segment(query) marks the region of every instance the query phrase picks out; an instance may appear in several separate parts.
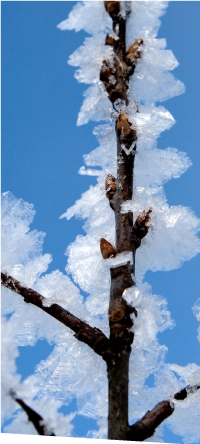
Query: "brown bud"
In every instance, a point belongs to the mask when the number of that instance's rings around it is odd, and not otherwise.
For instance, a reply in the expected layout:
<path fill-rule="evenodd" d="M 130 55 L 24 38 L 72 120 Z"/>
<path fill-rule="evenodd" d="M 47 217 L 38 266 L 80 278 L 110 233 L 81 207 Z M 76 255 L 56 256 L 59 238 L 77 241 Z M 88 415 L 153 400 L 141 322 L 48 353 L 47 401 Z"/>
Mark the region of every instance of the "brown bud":
<path fill-rule="evenodd" d="M 104 82 L 104 81 L 108 82 L 109 81 L 109 77 L 112 75 L 113 75 L 114 70 L 113 69 L 109 63 L 105 60 L 104 60 L 101 67 L 100 74 L 100 80 Z"/>
<path fill-rule="evenodd" d="M 125 58 L 126 63 L 128 66 L 132 66 L 132 65 L 136 66 L 136 59 L 133 54 L 128 54 Z"/>
<path fill-rule="evenodd" d="M 119 14 L 120 10 L 120 2 L 118 1 L 104 1 L 104 4 L 107 11 L 112 18 L 116 18 L 114 17 Z"/>
<path fill-rule="evenodd" d="M 131 123 L 128 121 L 127 116 L 126 114 L 121 114 L 118 116 L 117 125 L 117 130 L 120 132 L 124 131 L 123 132 L 124 136 L 128 136 L 131 132 Z"/>
<path fill-rule="evenodd" d="M 110 257 L 115 257 L 116 255 L 116 251 L 114 247 L 107 241 L 103 238 L 101 238 L 100 241 L 100 248 L 103 258 L 106 259 Z"/>
<path fill-rule="evenodd" d="M 118 116 L 117 125 L 117 130 L 119 138 L 122 143 L 124 143 L 127 148 L 130 148 L 133 142 L 137 140 L 137 135 L 136 130 L 131 128 L 131 123 L 129 122 L 126 114 L 121 114 Z"/>
<path fill-rule="evenodd" d="M 143 39 L 139 39 L 137 40 L 131 45 L 127 51 L 127 54 L 133 54 L 136 58 L 140 57 L 140 53 L 139 46 L 143 44 Z"/>
<path fill-rule="evenodd" d="M 110 14 L 111 18 L 112 17 L 119 14 L 120 8 L 120 2 L 110 2 L 110 4 L 109 4 L 107 9 L 109 14 Z"/>
<path fill-rule="evenodd" d="M 116 178 L 110 174 L 109 174 L 106 179 L 105 184 L 105 188 L 107 191 L 107 196 L 108 194 L 108 193 L 113 195 L 115 194 L 116 190 Z"/>
<path fill-rule="evenodd" d="M 150 223 L 149 225 L 150 219 L 150 214 L 152 213 L 152 209 L 151 208 L 147 211 L 144 210 L 141 214 L 139 214 L 136 220 L 133 228 L 137 235 L 139 239 L 143 239 L 147 234 L 149 229 Z"/>
<path fill-rule="evenodd" d="M 110 174 L 109 173 L 106 179 L 105 186 L 106 192 L 107 190 L 106 196 L 110 201 L 113 197 L 116 191 L 116 181 L 115 177 L 114 177 Z"/>
<path fill-rule="evenodd" d="M 140 51 L 139 46 L 143 44 L 143 39 L 139 39 L 135 41 L 134 44 L 131 45 L 128 50 L 125 59 L 126 63 L 129 65 L 135 64 L 137 59 L 140 58 Z"/>
<path fill-rule="evenodd" d="M 109 4 L 113 2 L 115 0 L 104 0 L 104 2 L 106 9 L 108 8 Z"/>
<path fill-rule="evenodd" d="M 113 46 L 114 44 L 114 38 L 108 35 L 106 36 L 105 45 Z"/>

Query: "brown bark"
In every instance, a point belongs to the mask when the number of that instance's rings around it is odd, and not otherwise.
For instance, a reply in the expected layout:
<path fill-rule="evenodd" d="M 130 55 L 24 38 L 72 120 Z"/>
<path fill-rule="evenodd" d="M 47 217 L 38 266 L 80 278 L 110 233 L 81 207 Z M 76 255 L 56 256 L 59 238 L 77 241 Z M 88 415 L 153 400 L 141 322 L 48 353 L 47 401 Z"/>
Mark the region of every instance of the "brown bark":
<path fill-rule="evenodd" d="M 113 361 L 109 361 L 107 365 L 108 383 L 108 402 L 109 400 L 108 409 L 108 439 L 125 440 L 127 436 L 128 424 L 128 386 L 129 362 L 129 358 L 131 350 L 131 347 L 125 351 L 124 349 L 118 356 L 116 355 Z"/>
<path fill-rule="evenodd" d="M 109 312 L 110 340 L 112 344 L 112 355 L 107 360 L 108 387 L 109 393 L 108 432 L 108 439 L 118 439 L 125 440 L 127 436 L 128 424 L 128 394 L 129 372 L 129 361 L 134 334 L 130 331 L 133 324 L 133 322 L 130 316 L 133 311 L 136 315 L 136 310 L 128 305 L 123 298 L 123 294 L 124 290 L 135 285 L 132 274 L 134 272 L 135 252 L 141 241 L 138 237 L 133 228 L 133 215 L 131 211 L 125 214 L 121 213 L 121 207 L 124 202 L 132 199 L 133 179 L 133 175 L 135 148 L 134 144 L 137 138 L 136 130 L 132 129 L 127 116 L 119 113 L 116 123 L 117 153 L 117 179 L 113 178 L 113 184 L 109 184 L 110 189 L 107 192 L 111 207 L 115 213 L 116 237 L 116 254 L 129 251 L 133 253 L 133 266 L 131 267 L 130 262 L 125 264 L 111 269 L 111 283 Z M 118 36 L 118 40 L 113 40 L 114 60 L 114 69 L 112 73 L 115 78 L 115 83 L 113 86 L 109 81 L 110 73 L 108 63 L 104 61 L 102 67 L 100 74 L 100 78 L 103 82 L 106 88 L 110 100 L 115 108 L 115 102 L 118 98 L 122 100 L 128 105 L 127 91 L 128 87 L 128 79 L 130 70 L 134 71 L 133 67 L 128 66 L 125 60 L 126 54 L 126 19 L 120 15 L 119 1 L 115 8 L 113 2 L 105 2 L 105 6 L 113 21 L 113 30 Z M 108 189 L 108 177 L 106 183 L 106 190 Z M 107 72 L 105 76 L 105 69 L 107 63 Z M 108 39 L 108 35 L 105 42 L 107 45 Z M 109 40 L 109 44 L 113 43 Z"/>
<path fill-rule="evenodd" d="M 174 406 L 171 405 L 169 401 L 162 401 L 155 406 L 152 410 L 147 412 L 141 420 L 137 422 L 132 426 L 131 426 L 127 435 L 127 440 L 132 441 L 143 441 L 151 437 L 154 433 L 156 428 L 166 419 L 172 414 L 174 410 Z"/>
<path fill-rule="evenodd" d="M 25 412 L 27 415 L 30 422 L 32 422 L 35 428 L 39 435 L 51 436 L 55 436 L 55 435 L 52 431 L 48 430 L 46 426 L 42 424 L 44 420 L 43 419 L 40 415 L 31 408 L 21 399 L 16 396 L 14 392 L 11 391 L 10 393 L 12 397 L 20 406 Z"/>
<path fill-rule="evenodd" d="M 175 394 L 174 397 L 175 400 L 182 400 L 186 399 L 187 396 L 191 394 L 196 392 L 196 391 L 200 389 L 200 385 L 196 385 L 192 386 L 189 385 L 183 389 Z"/>
<path fill-rule="evenodd" d="M 147 412 L 142 419 L 131 426 L 129 428 L 126 439 L 130 441 L 143 441 L 153 436 L 154 433 L 157 427 L 174 412 L 175 406 L 175 401 L 180 401 L 185 399 L 189 395 L 195 392 L 200 389 L 200 385 L 196 385 L 192 386 L 189 385 L 183 389 L 177 393 L 176 393 L 171 401 L 163 401 L 158 403 L 152 410 Z"/>
<path fill-rule="evenodd" d="M 76 317 L 72 314 L 57 304 L 54 304 L 49 307 L 43 306 L 44 297 L 35 291 L 29 288 L 22 286 L 19 281 L 8 275 L 1 273 L 1 281 L 2 285 L 19 294 L 23 297 L 26 303 L 30 303 L 38 307 L 44 311 L 75 332 L 75 337 L 80 341 L 85 343 L 91 348 L 98 354 L 103 357 L 106 352 L 107 355 L 107 351 L 109 347 L 109 339 L 105 336 L 101 330 L 92 327 L 88 324 Z"/>
<path fill-rule="evenodd" d="M 119 113 L 116 123 L 117 157 L 117 179 L 110 175 L 106 178 L 106 194 L 110 202 L 110 206 L 115 213 L 116 235 L 116 249 L 109 242 L 102 238 L 100 244 L 104 259 L 125 252 L 133 252 L 133 267 L 129 262 L 111 269 L 111 282 L 109 312 L 110 340 L 99 329 L 93 328 L 55 303 L 50 307 L 44 307 L 42 302 L 45 298 L 31 289 L 24 287 L 15 279 L 2 273 L 2 284 L 23 296 L 25 302 L 33 304 L 49 314 L 75 332 L 75 337 L 89 346 L 106 361 L 107 366 L 109 397 L 108 427 L 108 438 L 118 440 L 143 441 L 152 436 L 159 425 L 174 412 L 174 403 L 169 401 L 162 401 L 144 415 L 142 419 L 130 427 L 128 421 L 128 395 L 129 373 L 129 360 L 134 336 L 131 330 L 133 323 L 131 316 L 133 312 L 137 317 L 137 312 L 134 307 L 129 306 L 123 297 L 124 290 L 135 285 L 134 276 L 135 252 L 148 232 L 151 209 L 140 214 L 133 225 L 133 212 L 121 213 L 122 204 L 128 200 L 132 200 L 134 160 L 136 151 L 137 132 L 131 125 L 126 114 Z M 138 39 L 126 52 L 126 19 L 120 15 L 120 2 L 104 2 L 105 6 L 113 21 L 113 30 L 118 35 L 118 39 L 107 36 L 105 43 L 113 46 L 114 54 L 114 68 L 104 59 L 100 73 L 100 79 L 103 83 L 114 108 L 117 99 L 121 99 L 128 105 L 127 93 L 129 76 L 133 74 L 135 69 L 137 60 L 140 56 L 140 47 L 144 39 Z M 183 400 L 191 393 L 200 389 L 200 384 L 193 387 L 189 386 L 174 395 L 174 401 Z M 33 411 L 19 399 L 15 400 L 30 414 L 35 414 L 39 422 L 42 418 Z M 115 83 L 110 81 L 110 76 L 115 77 Z"/>

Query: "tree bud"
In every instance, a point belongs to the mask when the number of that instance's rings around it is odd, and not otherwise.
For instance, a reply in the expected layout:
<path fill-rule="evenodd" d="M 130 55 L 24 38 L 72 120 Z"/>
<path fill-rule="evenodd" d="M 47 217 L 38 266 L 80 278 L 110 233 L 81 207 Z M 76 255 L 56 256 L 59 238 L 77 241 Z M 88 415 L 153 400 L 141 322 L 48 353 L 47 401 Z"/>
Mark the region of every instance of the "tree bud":
<path fill-rule="evenodd" d="M 136 130 L 131 128 L 131 123 L 129 122 L 126 114 L 121 114 L 118 116 L 117 125 L 117 130 L 120 141 L 127 147 L 125 148 L 130 148 L 133 142 L 137 140 L 137 134 Z"/>
<path fill-rule="evenodd" d="M 107 190 L 106 197 L 107 195 L 108 199 L 111 199 L 112 198 L 116 191 L 116 178 L 110 174 L 109 174 L 106 179 L 105 184 L 105 189 Z"/>
<path fill-rule="evenodd" d="M 127 115 L 125 114 L 121 114 L 118 116 L 117 125 L 117 130 L 120 132 L 124 131 L 123 132 L 124 136 L 128 136 L 131 132 L 131 130 L 132 130 L 130 125 L 131 125 L 127 118 Z"/>
<path fill-rule="evenodd" d="M 101 67 L 100 74 L 100 80 L 104 82 L 108 82 L 109 81 L 109 77 L 114 74 L 114 70 L 109 63 L 105 60 L 104 60 Z"/>
<path fill-rule="evenodd" d="M 103 238 L 101 238 L 100 241 L 100 248 L 103 258 L 106 259 L 110 257 L 115 257 L 116 255 L 116 251 L 114 247 L 107 241 Z"/>
<path fill-rule="evenodd" d="M 118 1 L 104 1 L 104 4 L 107 11 L 112 18 L 114 18 L 119 14 L 120 10 L 120 2 Z"/>
<path fill-rule="evenodd" d="M 147 234 L 149 229 L 150 223 L 149 225 L 150 219 L 150 213 L 152 213 L 152 209 L 151 208 L 147 211 L 144 210 L 141 214 L 139 214 L 136 220 L 133 228 L 137 235 L 139 239 L 143 239 Z"/>
<path fill-rule="evenodd" d="M 130 54 L 134 55 L 135 58 L 139 58 L 140 57 L 140 53 L 139 46 L 143 44 L 143 39 L 139 39 L 135 41 L 134 44 L 131 45 L 127 51 L 127 55 Z"/>
<path fill-rule="evenodd" d="M 113 46 L 114 44 L 114 38 L 108 35 L 106 36 L 105 45 Z"/>
<path fill-rule="evenodd" d="M 140 58 L 140 53 L 139 46 L 143 44 L 143 39 L 139 39 L 135 41 L 129 48 L 126 55 L 125 60 L 128 65 L 131 65 L 136 64 L 137 59 Z"/>

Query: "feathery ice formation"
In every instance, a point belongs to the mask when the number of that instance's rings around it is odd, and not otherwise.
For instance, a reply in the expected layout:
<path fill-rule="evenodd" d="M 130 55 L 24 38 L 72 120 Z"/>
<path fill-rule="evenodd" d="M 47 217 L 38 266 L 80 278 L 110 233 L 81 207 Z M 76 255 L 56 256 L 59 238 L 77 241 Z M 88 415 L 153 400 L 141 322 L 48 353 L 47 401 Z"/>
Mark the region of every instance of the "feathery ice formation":
<path fill-rule="evenodd" d="M 72 275 L 74 283 L 58 270 L 40 277 L 47 269 L 52 257 L 48 254 L 42 255 L 42 245 L 44 234 L 28 230 L 35 212 L 31 205 L 16 199 L 9 193 L 4 193 L 2 201 L 2 213 L 3 253 L 2 270 L 39 292 L 46 298 L 45 305 L 57 303 L 85 321 L 109 334 L 108 311 L 110 284 L 110 267 L 132 259 L 130 252 L 103 259 L 100 249 L 100 239 L 106 239 L 111 245 L 115 246 L 114 216 L 105 193 L 105 182 L 108 175 L 116 177 L 117 160 L 116 139 L 114 123 L 118 115 L 126 113 L 133 130 L 137 130 L 137 153 L 135 158 L 133 200 L 125 202 L 121 212 L 133 211 L 134 221 L 142 211 L 152 209 L 150 229 L 137 252 L 136 269 L 136 286 L 126 291 L 125 299 L 138 310 L 138 316 L 134 323 L 135 338 L 130 361 L 129 411 L 131 423 L 135 422 L 158 402 L 171 396 L 185 385 L 200 383 L 200 368 L 192 363 L 184 368 L 174 364 L 164 364 L 167 348 L 158 342 L 157 333 L 175 327 L 164 299 L 153 294 L 150 285 L 143 281 L 147 270 L 174 270 L 200 252 L 200 242 L 197 236 L 200 226 L 199 221 L 189 208 L 168 205 L 163 188 L 164 183 L 173 178 L 177 178 L 192 165 L 186 154 L 174 148 L 157 149 L 157 140 L 162 132 L 171 128 L 175 122 L 171 114 L 161 105 L 157 104 L 184 92 L 184 85 L 170 73 L 179 64 L 172 52 L 166 49 L 166 40 L 156 38 L 160 23 L 159 17 L 165 13 L 167 1 L 131 1 L 132 9 L 127 22 L 127 48 L 138 39 L 144 39 L 141 46 L 142 56 L 138 61 L 128 92 L 129 106 L 120 99 L 112 106 L 105 88 L 99 77 L 103 61 L 108 61 L 113 66 L 113 47 L 105 44 L 105 37 L 117 38 L 111 29 L 112 21 L 105 9 L 102 1 L 84 1 L 75 5 L 68 18 L 57 26 L 62 30 L 84 30 L 92 36 L 85 38 L 84 44 L 71 55 L 69 64 L 79 67 L 75 74 L 76 79 L 89 85 L 78 118 L 78 125 L 86 124 L 90 120 L 108 122 L 93 129 L 100 146 L 84 157 L 85 167 L 80 168 L 79 174 L 97 175 L 97 185 L 86 191 L 78 201 L 61 216 L 70 219 L 73 215 L 86 219 L 84 226 L 87 235 L 77 237 L 75 242 L 69 246 L 66 253 L 68 257 L 66 272 Z M 73 333 L 29 304 L 24 304 L 21 297 L 4 288 L 2 292 L 2 315 L 13 313 L 9 320 L 3 319 L 3 328 L 9 333 L 3 336 L 3 351 L 4 357 L 2 374 L 3 388 L 4 419 L 10 417 L 16 409 L 14 401 L 7 396 L 11 386 L 27 403 L 44 416 L 48 412 L 47 424 L 55 425 L 55 434 L 69 436 L 72 428 L 70 424 L 73 414 L 66 420 L 58 410 L 62 404 L 67 404 L 76 396 L 78 413 L 98 420 L 99 430 L 88 435 L 94 438 L 107 438 L 107 379 L 105 362 L 84 344 L 75 339 Z M 200 406 L 200 393 L 196 393 L 177 407 L 175 412 L 166 422 L 167 426 L 182 436 L 185 443 L 197 443 L 200 432 L 200 424 L 197 416 Z M 21 383 L 19 376 L 15 374 L 14 360 L 17 355 L 17 345 L 34 345 L 39 338 L 45 338 L 51 344 L 55 344 L 54 349 L 46 361 L 41 361 L 34 374 Z M 11 433 L 34 433 L 33 426 L 25 421 L 25 413 L 20 412 L 6 430 Z M 144 384 L 150 374 L 155 374 L 155 387 L 150 389 Z M 199 299 L 193 308 L 194 315 L 200 320 L 200 305 Z M 88 295 L 84 301 L 75 283 Z M 190 423 L 187 411 L 190 407 Z M 23 325 L 22 318 L 27 320 Z"/>

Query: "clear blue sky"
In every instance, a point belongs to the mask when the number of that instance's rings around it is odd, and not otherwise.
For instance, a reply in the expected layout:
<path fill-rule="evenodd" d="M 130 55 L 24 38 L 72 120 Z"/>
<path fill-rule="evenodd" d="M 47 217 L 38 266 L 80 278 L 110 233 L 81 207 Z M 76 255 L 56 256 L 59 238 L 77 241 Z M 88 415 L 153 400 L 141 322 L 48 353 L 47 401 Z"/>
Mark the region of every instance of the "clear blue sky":
<path fill-rule="evenodd" d="M 2 192 L 9 190 L 17 197 L 35 205 L 36 213 L 31 229 L 47 232 L 44 244 L 44 253 L 50 253 L 54 256 L 48 272 L 59 268 L 63 273 L 66 263 L 65 249 L 80 234 L 85 234 L 82 229 L 83 221 L 72 219 L 68 221 L 58 219 L 90 185 L 96 183 L 96 178 L 78 175 L 77 172 L 83 164 L 82 156 L 98 146 L 98 142 L 92 134 L 95 121 L 81 127 L 76 127 L 77 116 L 82 103 L 82 94 L 87 85 L 77 83 L 73 76 L 74 68 L 67 64 L 68 56 L 81 45 L 85 36 L 84 32 L 62 32 L 55 26 L 66 18 L 75 2 L 55 1 L 2 1 Z M 167 38 L 167 48 L 173 51 L 180 64 L 174 71 L 174 75 L 186 84 L 186 93 L 162 103 L 171 112 L 177 123 L 171 130 L 163 133 L 158 143 L 159 148 L 173 147 L 186 152 L 194 164 L 180 179 L 171 181 L 164 186 L 169 204 L 190 206 L 200 218 L 200 128 L 199 119 L 200 85 L 199 27 L 200 13 L 200 2 L 189 1 L 175 2 L 170 3 L 166 13 L 162 18 L 162 23 L 158 36 Z M 181 269 L 168 272 L 147 273 L 146 279 L 153 287 L 153 292 L 161 295 L 168 299 L 168 307 L 177 324 L 175 329 L 166 331 L 159 335 L 159 341 L 169 348 L 166 362 L 172 362 L 182 365 L 193 362 L 200 365 L 199 344 L 197 340 L 198 323 L 190 309 L 199 297 L 200 280 L 199 276 L 200 256 L 184 264 Z M 40 360 L 45 358 L 51 350 L 38 344 L 35 348 L 29 347 L 20 350 L 21 356 L 17 361 L 19 369 L 25 377 L 33 371 L 34 367 Z M 83 436 L 88 428 L 94 429 L 94 423 L 79 417 L 74 420 L 76 436 Z M 165 438 L 166 442 L 182 442 L 178 437 L 167 431 Z M 28 358 L 29 366 L 24 367 L 24 359 L 32 354 L 33 359 Z M 45 355 L 39 354 L 44 351 Z"/>

